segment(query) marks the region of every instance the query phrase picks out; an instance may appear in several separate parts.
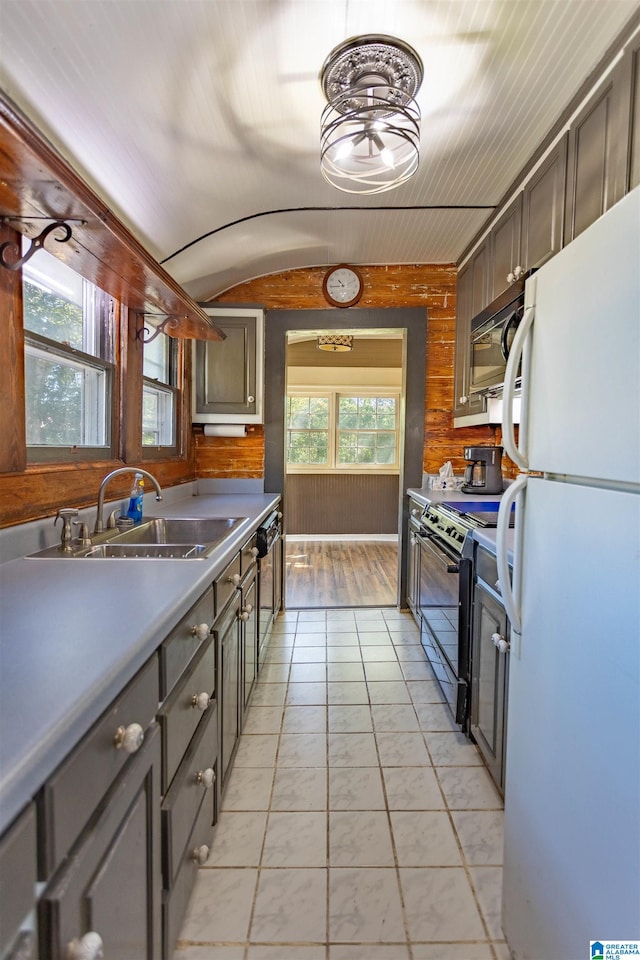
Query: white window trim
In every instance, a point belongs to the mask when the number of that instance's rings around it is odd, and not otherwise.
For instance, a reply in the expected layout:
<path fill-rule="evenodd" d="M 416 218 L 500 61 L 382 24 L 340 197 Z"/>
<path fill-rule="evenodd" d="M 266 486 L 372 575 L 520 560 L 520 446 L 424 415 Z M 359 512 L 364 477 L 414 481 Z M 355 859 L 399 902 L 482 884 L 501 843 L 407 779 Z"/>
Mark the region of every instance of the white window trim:
<path fill-rule="evenodd" d="M 331 385 L 324 387 L 305 388 L 301 386 L 291 387 L 287 390 L 285 401 L 290 397 L 323 397 L 329 400 L 329 464 L 285 464 L 285 474 L 338 474 L 342 475 L 355 474 L 399 475 L 400 471 L 401 393 L 399 389 L 367 387 L 343 387 Z M 338 435 L 337 418 L 338 396 L 347 397 L 388 397 L 396 399 L 396 449 L 394 465 L 368 464 L 338 464 L 337 459 Z M 288 433 L 288 428 L 285 409 L 285 433 Z M 288 444 L 285 437 L 285 457 Z"/>

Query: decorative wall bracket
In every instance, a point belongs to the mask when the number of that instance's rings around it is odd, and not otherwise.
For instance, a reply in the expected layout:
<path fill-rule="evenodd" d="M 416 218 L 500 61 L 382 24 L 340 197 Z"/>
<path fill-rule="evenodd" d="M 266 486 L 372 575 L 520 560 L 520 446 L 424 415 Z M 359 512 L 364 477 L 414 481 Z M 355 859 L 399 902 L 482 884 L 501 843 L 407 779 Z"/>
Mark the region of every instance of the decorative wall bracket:
<path fill-rule="evenodd" d="M 37 251 L 43 248 L 44 242 L 48 235 L 59 228 L 65 232 L 63 236 L 53 238 L 60 243 L 66 242 L 72 238 L 72 230 L 67 221 L 63 220 L 52 220 L 42 231 L 38 236 L 32 239 L 29 249 L 21 256 L 20 245 L 10 240 L 0 245 L 0 265 L 11 271 L 17 271 L 25 265 Z M 37 218 L 3 217 L 2 221 L 21 221 L 39 219 L 53 219 L 51 218 Z M 79 219 L 80 224 L 87 222 Z"/>
<path fill-rule="evenodd" d="M 151 343 L 159 334 L 164 333 L 170 335 L 169 331 L 173 330 L 179 327 L 180 320 L 187 318 L 176 315 L 152 314 L 148 313 L 139 313 L 136 315 L 144 320 L 145 317 L 156 317 L 163 316 L 166 318 L 156 327 L 149 327 L 145 323 L 136 330 L 136 338 L 142 340 L 143 343 Z"/>

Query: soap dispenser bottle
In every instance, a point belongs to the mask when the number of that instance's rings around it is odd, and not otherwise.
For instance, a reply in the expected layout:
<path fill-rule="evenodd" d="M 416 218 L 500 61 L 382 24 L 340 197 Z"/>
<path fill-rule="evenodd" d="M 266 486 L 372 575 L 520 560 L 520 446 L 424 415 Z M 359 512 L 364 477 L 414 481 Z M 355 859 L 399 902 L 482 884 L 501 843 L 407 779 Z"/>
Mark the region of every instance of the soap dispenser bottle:
<path fill-rule="evenodd" d="M 127 516 L 135 522 L 133 523 L 139 523 L 142 519 L 144 488 L 144 480 L 141 473 L 136 473 L 131 491 L 129 505 L 127 512 Z"/>

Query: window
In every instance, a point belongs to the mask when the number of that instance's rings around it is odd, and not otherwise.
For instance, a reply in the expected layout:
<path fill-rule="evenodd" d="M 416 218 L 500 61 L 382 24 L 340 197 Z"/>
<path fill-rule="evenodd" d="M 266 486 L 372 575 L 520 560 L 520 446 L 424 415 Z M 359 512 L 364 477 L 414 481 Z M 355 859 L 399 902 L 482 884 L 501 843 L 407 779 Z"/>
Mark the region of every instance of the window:
<path fill-rule="evenodd" d="M 144 448 L 174 448 L 176 444 L 176 371 L 177 341 L 162 333 L 144 344 L 143 367 L 143 392 L 142 443 Z"/>
<path fill-rule="evenodd" d="M 286 399 L 286 448 L 287 468 L 289 472 L 328 472 L 336 470 L 355 471 L 374 469 L 379 472 L 396 472 L 399 468 L 399 397 L 398 393 L 370 396 L 364 395 L 364 391 L 355 396 L 333 390 L 313 395 L 300 395 L 292 392 Z"/>
<path fill-rule="evenodd" d="M 23 268 L 23 308 L 25 335 L 25 407 L 28 456 L 31 460 L 69 459 L 71 454 L 89 459 L 108 458 L 111 454 L 111 424 L 113 337 L 113 301 L 103 292 L 45 251 L 41 249 L 34 261 L 28 261 Z"/>

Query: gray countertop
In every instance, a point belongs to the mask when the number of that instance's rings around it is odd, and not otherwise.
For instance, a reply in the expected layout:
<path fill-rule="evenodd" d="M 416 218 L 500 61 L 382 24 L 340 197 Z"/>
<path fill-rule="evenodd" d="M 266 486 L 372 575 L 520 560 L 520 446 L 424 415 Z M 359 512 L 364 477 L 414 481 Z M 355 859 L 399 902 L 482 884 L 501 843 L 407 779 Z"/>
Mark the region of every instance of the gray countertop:
<path fill-rule="evenodd" d="M 178 560 L 144 560 L 16 559 L 0 565 L 0 833 L 4 830 L 114 699 L 245 542 L 248 535 L 277 504 L 279 495 L 225 495 L 187 497 L 145 512 L 145 517 L 245 517 L 219 549 L 206 559 Z"/>

